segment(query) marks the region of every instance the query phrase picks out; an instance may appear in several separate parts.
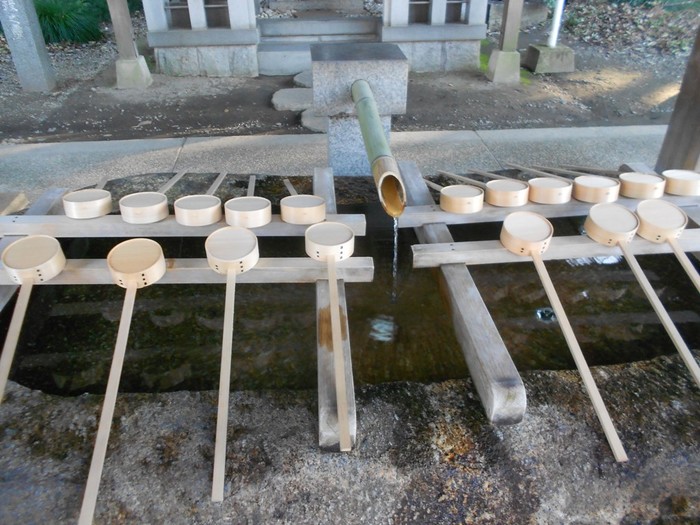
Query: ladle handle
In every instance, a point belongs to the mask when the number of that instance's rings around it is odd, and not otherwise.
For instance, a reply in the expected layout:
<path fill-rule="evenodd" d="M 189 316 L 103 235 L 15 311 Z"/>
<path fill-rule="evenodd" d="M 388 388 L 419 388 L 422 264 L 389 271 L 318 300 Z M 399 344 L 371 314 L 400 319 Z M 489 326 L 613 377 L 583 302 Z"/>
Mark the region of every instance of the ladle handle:
<path fill-rule="evenodd" d="M 0 360 L 0 403 L 2 403 L 6 386 L 11 368 L 14 355 L 20 334 L 33 286 L 33 281 L 27 280 L 22 283 L 19 290 L 18 297 L 8 330 Z"/>
<path fill-rule="evenodd" d="M 249 181 L 247 191 L 247 196 L 249 197 L 254 196 L 255 191 L 256 177 L 254 174 L 249 177 Z"/>
<path fill-rule="evenodd" d="M 294 196 L 298 195 L 298 193 L 289 179 L 286 178 L 282 180 L 284 184 L 290 194 L 290 195 Z"/>
<path fill-rule="evenodd" d="M 209 188 L 206 193 L 208 195 L 213 195 L 226 177 L 227 173 L 225 172 L 221 172 L 217 177 Z"/>
<path fill-rule="evenodd" d="M 217 417 L 214 465 L 212 488 L 212 501 L 217 502 L 223 501 L 224 493 L 225 469 L 229 403 L 232 356 L 232 345 L 234 318 L 234 309 L 236 278 L 235 270 L 229 269 L 227 273 L 225 300 L 223 334 Z"/>
<path fill-rule="evenodd" d="M 476 186 L 484 189 L 488 188 L 486 184 L 476 180 L 465 177 L 449 172 L 438 170 L 438 174 L 446 176 L 467 184 Z"/>
<path fill-rule="evenodd" d="M 535 169 L 530 168 L 520 165 L 512 163 L 506 163 L 506 165 L 512 168 L 517 169 L 523 172 L 540 177 L 547 177 L 561 180 L 570 183 L 571 181 L 570 179 L 546 172 Z"/>
<path fill-rule="evenodd" d="M 680 246 L 675 238 L 669 237 L 667 240 L 678 260 L 693 283 L 699 293 L 700 293 L 700 275 L 687 255 Z"/>
<path fill-rule="evenodd" d="M 543 261 L 538 253 L 531 253 L 537 271 L 551 305 L 554 311 L 589 397 L 617 462 L 626 462 L 628 458 L 626 453 L 587 364 L 584 356 L 580 347 Z"/>
<path fill-rule="evenodd" d="M 593 167 L 570 165 L 565 164 L 561 167 L 568 169 L 576 171 L 578 175 L 585 174 L 589 174 L 610 175 L 615 176 L 619 174 L 619 170 L 612 170 Z"/>
<path fill-rule="evenodd" d="M 443 187 L 433 182 L 426 179 L 424 179 L 425 184 L 430 188 L 439 192 L 443 189 Z"/>
<path fill-rule="evenodd" d="M 157 193 L 165 193 L 175 185 L 186 173 L 185 171 L 177 173 L 172 177 L 164 184 L 158 188 Z"/>
<path fill-rule="evenodd" d="M 479 169 L 470 168 L 467 170 L 471 173 L 474 173 L 488 178 L 506 180 L 512 180 L 512 178 L 507 176 L 499 175 L 486 171 L 479 170 Z"/>
<path fill-rule="evenodd" d="M 656 313 L 681 356 L 697 385 L 700 386 L 700 367 L 694 358 L 654 290 L 652 286 L 646 277 L 634 254 L 630 251 L 625 243 L 618 243 L 621 250 L 629 265 Z"/>
<path fill-rule="evenodd" d="M 350 451 L 352 447 L 349 425 L 348 403 L 345 376 L 345 367 L 343 350 L 339 300 L 335 258 L 329 254 L 327 261 L 330 299 L 329 303 L 331 323 L 336 394 L 337 414 L 339 429 L 339 439 L 340 451 Z"/>
<path fill-rule="evenodd" d="M 547 166 L 538 166 L 536 165 L 532 167 L 541 173 L 541 177 L 548 177 L 554 179 L 562 180 L 565 182 L 571 183 L 571 179 L 567 177 L 561 177 L 560 175 L 569 175 L 573 177 L 580 177 L 584 173 L 578 173 L 574 171 L 564 170 L 557 168 L 551 168 Z M 558 175 L 555 175 L 556 172 Z"/>
<path fill-rule="evenodd" d="M 563 175 L 567 175 L 576 177 L 586 175 L 586 173 L 564 169 L 544 166 L 534 165 L 533 168 Z M 570 179 L 565 179 L 568 180 Z"/>
<path fill-rule="evenodd" d="M 118 331 L 107 387 L 99 422 L 95 444 L 79 519 L 79 525 L 92 525 L 99 486 L 101 478 L 114 411 L 123 364 L 129 333 L 137 287 L 136 283 L 129 282 L 127 286 Z"/>

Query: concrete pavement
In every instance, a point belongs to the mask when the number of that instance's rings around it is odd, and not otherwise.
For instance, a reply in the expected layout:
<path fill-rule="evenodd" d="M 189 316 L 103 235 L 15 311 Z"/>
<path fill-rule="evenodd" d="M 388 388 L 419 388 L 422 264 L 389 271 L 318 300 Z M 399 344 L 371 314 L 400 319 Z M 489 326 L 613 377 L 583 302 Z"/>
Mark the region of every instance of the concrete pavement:
<path fill-rule="evenodd" d="M 32 199 L 47 189 L 58 187 L 74 189 L 92 185 L 105 177 L 111 179 L 146 173 L 186 171 L 191 172 L 218 172 L 284 175 L 311 175 L 314 168 L 327 166 L 327 143 L 325 134 L 277 135 L 155 139 L 140 140 L 27 144 L 0 144 L 0 192 L 23 191 Z M 425 176 L 440 170 L 463 172 L 470 168 L 493 170 L 504 168 L 506 163 L 553 165 L 568 163 L 614 169 L 624 162 L 641 162 L 654 166 L 666 131 L 666 125 L 642 126 L 461 131 L 391 132 L 392 151 L 399 161 L 415 161 Z"/>

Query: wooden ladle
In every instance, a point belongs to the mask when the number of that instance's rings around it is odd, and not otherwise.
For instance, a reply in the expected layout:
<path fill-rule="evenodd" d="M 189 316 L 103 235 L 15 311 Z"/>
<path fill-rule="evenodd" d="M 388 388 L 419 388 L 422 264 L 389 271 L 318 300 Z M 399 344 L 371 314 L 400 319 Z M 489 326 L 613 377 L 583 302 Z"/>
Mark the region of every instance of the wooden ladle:
<path fill-rule="evenodd" d="M 449 177 L 464 183 L 476 186 L 484 190 L 486 202 L 494 206 L 503 207 L 516 207 L 525 205 L 528 201 L 529 187 L 526 183 L 512 179 L 504 180 L 492 180 L 485 183 L 444 171 L 438 171 L 439 174 Z"/>
<path fill-rule="evenodd" d="M 310 226 L 305 233 L 305 252 L 313 259 L 326 262 L 327 266 L 329 283 L 331 328 L 333 345 L 334 369 L 336 392 L 337 413 L 339 428 L 340 451 L 350 451 L 352 446 L 349 426 L 348 407 L 342 339 L 339 298 L 336 271 L 336 262 L 343 260 L 351 256 L 354 250 L 354 234 L 351 228 L 341 223 L 333 222 L 324 222 Z"/>
<path fill-rule="evenodd" d="M 259 259 L 257 236 L 248 229 L 237 227 L 224 227 L 213 232 L 205 241 L 205 246 L 208 262 L 211 268 L 218 273 L 226 275 L 226 284 L 224 318 L 217 421 L 212 489 L 212 501 L 221 502 L 224 497 L 224 489 L 226 446 L 232 353 L 236 275 L 248 271 L 256 265 Z"/>
<path fill-rule="evenodd" d="M 636 233 L 643 238 L 652 242 L 659 243 L 667 242 L 671 247 L 675 255 L 697 289 L 700 293 L 700 276 L 692 263 L 677 241 L 687 225 L 688 218 L 684 211 L 677 206 L 667 201 L 661 200 L 645 200 L 639 203 L 636 212 L 639 219 L 639 227 Z"/>
<path fill-rule="evenodd" d="M 109 377 L 96 437 L 95 444 L 79 519 L 79 525 L 88 525 L 92 524 L 113 416 L 123 364 L 137 289 L 148 286 L 160 280 L 167 270 L 161 246 L 153 240 L 142 238 L 135 238 L 123 242 L 114 247 L 107 256 L 107 263 L 114 283 L 126 290 Z"/>
<path fill-rule="evenodd" d="M 65 267 L 66 259 L 59 243 L 55 238 L 44 235 L 32 235 L 18 240 L 6 247 L 2 254 L 2 262 L 11 279 L 21 285 L 13 314 L 9 326 L 0 360 L 0 403 L 2 402 L 6 385 L 32 290 L 34 284 L 48 281 L 60 273 Z"/>
<path fill-rule="evenodd" d="M 475 213 L 483 209 L 484 192 L 481 188 L 474 186 L 461 184 L 445 186 L 444 187 L 427 180 L 425 180 L 426 185 L 435 190 L 440 192 L 440 208 L 447 212 L 458 214 L 466 214 Z"/>
<path fill-rule="evenodd" d="M 254 175 L 250 175 L 246 196 L 232 198 L 224 204 L 226 222 L 231 226 L 236 226 L 246 228 L 254 228 L 263 226 L 271 222 L 271 202 L 266 198 L 254 196 L 256 179 Z"/>
<path fill-rule="evenodd" d="M 629 250 L 628 245 L 639 228 L 639 219 L 635 214 L 620 204 L 607 203 L 593 206 L 590 211 L 584 223 L 584 227 L 588 236 L 599 243 L 610 246 L 619 246 L 632 271 L 656 313 L 692 375 L 696 383 L 700 386 L 700 368 L 681 336 L 647 278 L 633 253 Z"/>
<path fill-rule="evenodd" d="M 538 214 L 530 212 L 516 212 L 507 216 L 503 224 L 500 236 L 501 243 L 511 252 L 520 255 L 532 257 L 536 269 L 559 323 L 584 385 L 616 460 L 624 463 L 628 458 L 586 362 L 580 347 L 541 256 L 548 247 L 553 234 L 553 228 L 550 222 L 544 217 Z"/>

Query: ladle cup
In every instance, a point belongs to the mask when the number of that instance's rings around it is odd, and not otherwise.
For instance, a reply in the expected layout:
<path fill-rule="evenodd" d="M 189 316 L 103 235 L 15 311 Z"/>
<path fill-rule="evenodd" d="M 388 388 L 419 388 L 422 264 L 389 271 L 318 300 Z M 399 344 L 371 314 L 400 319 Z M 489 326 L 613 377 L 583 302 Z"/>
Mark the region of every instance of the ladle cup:
<path fill-rule="evenodd" d="M 313 259 L 326 262 L 327 266 L 329 284 L 331 329 L 332 335 L 337 412 L 339 431 L 340 451 L 350 451 L 352 446 L 349 427 L 348 408 L 341 326 L 339 297 L 336 272 L 336 262 L 341 261 L 351 256 L 354 250 L 354 234 L 351 228 L 341 223 L 331 222 L 324 222 L 308 227 L 305 233 L 305 251 Z"/>
<path fill-rule="evenodd" d="M 108 268 L 115 284 L 126 289 L 113 357 L 106 391 L 96 437 L 95 444 L 79 519 L 79 525 L 88 525 L 92 524 L 114 411 L 123 364 L 137 289 L 145 287 L 158 281 L 166 273 L 166 265 L 161 246 L 153 240 L 142 238 L 134 238 L 116 245 L 109 253 L 107 257 Z"/>
<path fill-rule="evenodd" d="M 226 288 L 220 377 L 212 490 L 212 502 L 223 502 L 224 494 L 225 463 L 226 457 L 226 437 L 227 433 L 233 334 L 236 275 L 248 271 L 256 265 L 259 259 L 259 254 L 257 238 L 251 231 L 238 227 L 224 227 L 213 232 L 205 241 L 205 248 L 209 265 L 215 271 L 226 276 Z"/>
<path fill-rule="evenodd" d="M 681 336 L 647 278 L 633 253 L 629 250 L 628 245 L 639 228 L 639 219 L 633 212 L 618 204 L 600 204 L 592 207 L 584 223 L 584 227 L 588 236 L 597 242 L 610 246 L 618 245 L 645 294 L 692 375 L 696 383 L 700 386 L 700 368 Z"/>
<path fill-rule="evenodd" d="M 287 179 L 284 179 L 284 183 L 291 195 L 280 200 L 281 217 L 282 221 L 293 224 L 302 225 L 308 225 L 318 223 L 324 221 L 326 216 L 326 209 L 325 200 L 321 197 L 314 195 L 306 195 L 298 194 L 291 182 Z"/>
<path fill-rule="evenodd" d="M 255 175 L 250 176 L 246 196 L 233 198 L 227 201 L 224 206 L 226 223 L 231 226 L 235 226 L 245 228 L 254 228 L 263 226 L 271 222 L 271 202 L 266 198 L 254 196 L 255 182 Z"/>
<path fill-rule="evenodd" d="M 548 177 L 565 181 L 571 180 L 559 175 L 568 175 L 574 177 L 572 194 L 573 198 L 581 202 L 594 203 L 603 203 L 612 202 L 618 199 L 621 186 L 619 180 L 607 176 L 583 174 L 579 172 L 562 169 L 543 167 L 530 168 L 511 163 L 506 164 L 516 169 L 539 176 Z M 550 173 L 542 170 L 547 170 L 555 173 Z"/>
<path fill-rule="evenodd" d="M 639 203 L 636 212 L 639 219 L 639 227 L 636 233 L 641 237 L 652 242 L 659 243 L 667 242 L 671 247 L 676 257 L 688 275 L 698 291 L 700 293 L 700 275 L 677 241 L 687 225 L 688 218 L 684 211 L 677 206 L 667 201 L 661 200 L 646 200 Z"/>
<path fill-rule="evenodd" d="M 621 185 L 620 190 L 620 194 L 626 197 L 636 199 L 654 199 L 662 197 L 664 193 L 665 183 L 665 179 L 657 175 L 645 173 L 633 172 L 620 173 L 619 178 Z"/>
<path fill-rule="evenodd" d="M 59 242 L 55 238 L 44 235 L 32 235 L 13 242 L 2 252 L 2 262 L 11 279 L 20 285 L 19 293 L 7 333 L 0 361 L 0 403 L 2 402 L 13 359 L 31 294 L 32 289 L 34 284 L 47 281 L 59 274 L 65 268 L 66 260 Z"/>
<path fill-rule="evenodd" d="M 75 219 L 88 219 L 100 217 L 109 214 L 112 210 L 112 197 L 110 192 L 100 188 L 87 188 L 89 189 L 78 190 L 65 194 L 62 199 L 65 215 L 70 218 Z"/>
<path fill-rule="evenodd" d="M 573 186 L 572 182 L 566 179 L 558 177 L 550 177 L 546 176 L 537 176 L 527 181 L 529 188 L 528 199 L 532 202 L 542 204 L 561 204 L 569 202 L 571 199 Z M 508 177 L 470 168 L 469 171 L 489 178 L 512 181 L 516 179 Z"/>
<path fill-rule="evenodd" d="M 553 228 L 550 222 L 542 216 L 531 212 L 517 212 L 509 214 L 504 221 L 500 235 L 500 239 L 505 248 L 518 255 L 532 257 L 536 269 L 559 323 L 593 406 L 617 462 L 625 462 L 628 458 L 593 378 L 566 314 L 543 261 L 541 255 L 548 247 L 553 234 Z"/>
<path fill-rule="evenodd" d="M 440 208 L 447 212 L 458 214 L 468 214 L 478 212 L 483 208 L 484 192 L 481 188 L 474 186 L 457 184 L 444 187 L 427 180 L 425 180 L 426 185 L 435 190 L 440 192 Z"/>
<path fill-rule="evenodd" d="M 672 169 L 663 171 L 662 174 L 666 181 L 666 186 L 665 190 L 668 194 L 687 196 L 700 196 L 700 173 L 689 170 Z"/>
<path fill-rule="evenodd" d="M 186 172 L 178 172 L 155 192 L 140 192 L 127 195 L 121 198 L 119 202 L 120 213 L 123 221 L 132 224 L 149 224 L 161 221 L 169 215 L 168 202 L 165 192 L 169 190 L 172 186 L 184 176 Z"/>
<path fill-rule="evenodd" d="M 214 194 L 226 176 L 225 172 L 219 174 L 205 194 L 197 195 L 190 195 L 179 198 L 174 203 L 174 210 L 176 222 L 185 226 L 204 226 L 213 224 L 220 221 L 222 217 L 221 200 L 217 197 Z"/>
<path fill-rule="evenodd" d="M 529 187 L 526 183 L 512 179 L 504 180 L 494 180 L 484 183 L 448 172 L 442 171 L 438 171 L 439 174 L 452 178 L 461 182 L 481 188 L 485 193 L 485 201 L 489 204 L 500 207 L 516 207 L 525 205 L 528 201 Z"/>

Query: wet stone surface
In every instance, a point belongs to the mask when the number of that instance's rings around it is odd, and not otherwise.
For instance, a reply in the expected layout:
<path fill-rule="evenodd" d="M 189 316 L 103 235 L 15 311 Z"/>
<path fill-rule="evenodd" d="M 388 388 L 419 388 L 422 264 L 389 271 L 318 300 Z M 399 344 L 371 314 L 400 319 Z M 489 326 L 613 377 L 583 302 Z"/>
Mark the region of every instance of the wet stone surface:
<path fill-rule="evenodd" d="M 673 355 L 635 364 L 596 368 L 593 372 L 630 459 L 627 464 L 616 464 L 575 372 L 532 371 L 522 374 L 528 394 L 528 410 L 521 424 L 496 428 L 486 421 L 470 380 L 456 380 L 431 384 L 400 382 L 358 388 L 358 445 L 350 454 L 322 453 L 316 445 L 316 398 L 314 390 L 232 392 L 229 419 L 225 499 L 221 505 L 209 502 L 216 412 L 216 392 L 178 392 L 163 394 L 120 394 L 96 511 L 96 523 L 162 523 L 185 524 L 245 523 L 483 523 L 494 524 L 625 523 L 697 523 L 700 517 L 700 395 L 679 358 Z M 77 520 L 102 397 L 90 395 L 68 398 L 47 395 L 10 383 L 7 398 L 0 408 L 0 490 L 3 495 L 0 517 L 2 523 L 73 523 Z"/>

